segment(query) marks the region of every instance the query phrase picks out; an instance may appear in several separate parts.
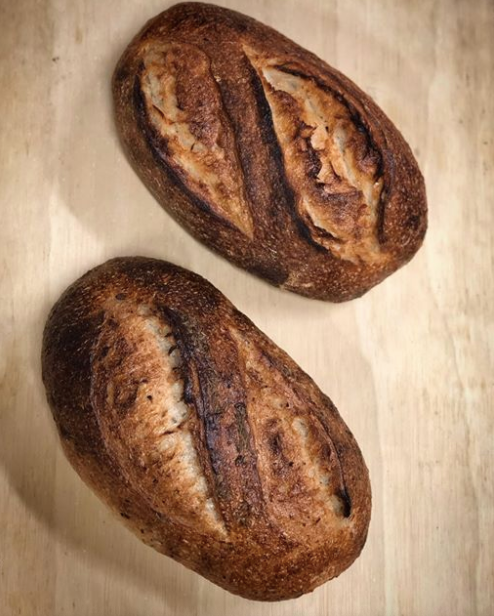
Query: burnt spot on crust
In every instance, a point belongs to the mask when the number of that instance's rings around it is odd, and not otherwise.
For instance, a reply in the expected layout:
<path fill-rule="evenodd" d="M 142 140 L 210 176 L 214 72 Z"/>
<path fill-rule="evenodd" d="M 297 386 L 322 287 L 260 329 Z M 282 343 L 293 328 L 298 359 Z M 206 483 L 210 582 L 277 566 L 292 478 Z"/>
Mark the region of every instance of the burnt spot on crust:
<path fill-rule="evenodd" d="M 343 517 L 347 518 L 351 516 L 352 505 L 350 497 L 346 489 L 341 489 L 336 491 L 335 496 L 341 501 L 342 505 L 341 512 Z"/>
<path fill-rule="evenodd" d="M 113 81 L 115 85 L 120 85 L 128 79 L 130 74 L 130 68 L 128 64 L 122 62 L 118 64 L 113 76 Z"/>
<path fill-rule="evenodd" d="M 253 273 L 268 281 L 272 284 L 276 286 L 282 286 L 286 281 L 289 275 L 278 265 L 274 263 L 271 265 L 258 264 L 248 269 Z"/>
<path fill-rule="evenodd" d="M 281 432 L 277 429 L 277 422 L 273 420 L 272 424 L 274 427 L 274 431 L 269 435 L 268 442 L 269 448 L 271 453 L 275 456 L 280 456 L 283 450 L 282 445 L 282 439 Z"/>
<path fill-rule="evenodd" d="M 238 435 L 237 442 L 237 449 L 239 453 L 245 452 L 249 447 L 250 436 L 249 433 L 249 428 L 247 420 L 247 411 L 246 406 L 244 402 L 234 404 L 236 426 L 237 430 L 236 431 Z"/>
<path fill-rule="evenodd" d="M 422 225 L 422 218 L 420 215 L 416 214 L 411 214 L 407 219 L 407 226 L 415 231 L 417 231 Z"/>

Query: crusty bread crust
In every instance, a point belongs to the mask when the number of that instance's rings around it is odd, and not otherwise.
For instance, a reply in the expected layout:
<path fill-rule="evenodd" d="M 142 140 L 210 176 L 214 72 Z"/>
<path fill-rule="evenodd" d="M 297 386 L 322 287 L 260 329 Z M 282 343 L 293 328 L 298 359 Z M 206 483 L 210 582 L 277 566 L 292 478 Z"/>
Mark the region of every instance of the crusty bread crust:
<path fill-rule="evenodd" d="M 356 442 L 332 403 L 303 371 L 205 279 L 169 263 L 145 258 L 120 258 L 96 268 L 75 282 L 53 307 L 44 332 L 42 362 L 47 395 L 67 457 L 84 481 L 113 509 L 142 541 L 232 592 L 257 601 L 296 598 L 341 573 L 356 559 L 365 543 L 370 516 L 371 495 L 367 469 Z"/>
<path fill-rule="evenodd" d="M 427 227 L 425 185 L 412 152 L 397 129 L 370 98 L 338 71 L 274 30 L 246 16 L 213 5 L 186 3 L 174 6 L 150 21 L 131 43 L 118 63 L 112 80 L 117 128 L 134 168 L 162 206 L 198 239 L 236 264 L 279 286 L 313 298 L 341 301 L 360 296 L 408 261 L 420 247 Z"/>

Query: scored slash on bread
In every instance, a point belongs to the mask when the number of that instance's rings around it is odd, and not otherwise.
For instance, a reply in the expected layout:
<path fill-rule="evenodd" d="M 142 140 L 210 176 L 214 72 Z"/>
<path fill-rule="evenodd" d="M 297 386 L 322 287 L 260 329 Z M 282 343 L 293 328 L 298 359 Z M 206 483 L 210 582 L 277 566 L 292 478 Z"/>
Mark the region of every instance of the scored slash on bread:
<path fill-rule="evenodd" d="M 398 130 L 370 98 L 338 71 L 274 30 L 246 16 L 213 5 L 186 3 L 174 6 L 150 21 L 131 43 L 117 65 L 112 81 L 117 127 L 133 167 L 163 207 L 197 238 L 236 264 L 281 287 L 313 298 L 341 301 L 360 296 L 408 261 L 420 247 L 426 230 L 426 199 L 423 179 L 411 151 Z"/>
<path fill-rule="evenodd" d="M 143 258 L 118 258 L 96 268 L 71 285 L 54 307 L 45 326 L 42 357 L 43 381 L 66 455 L 83 480 L 112 508 L 141 540 L 233 593 L 255 600 L 278 600 L 298 597 L 341 573 L 357 558 L 365 542 L 370 518 L 371 496 L 368 473 L 358 445 L 333 404 L 293 360 L 262 333 L 213 286 L 196 274 L 162 261 Z"/>

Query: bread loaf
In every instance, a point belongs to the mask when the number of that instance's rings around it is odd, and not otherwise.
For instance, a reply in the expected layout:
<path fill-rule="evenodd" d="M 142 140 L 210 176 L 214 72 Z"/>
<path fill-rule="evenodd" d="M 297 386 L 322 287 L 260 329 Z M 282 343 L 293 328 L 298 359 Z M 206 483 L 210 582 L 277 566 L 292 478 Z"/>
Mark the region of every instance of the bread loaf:
<path fill-rule="evenodd" d="M 367 470 L 360 449 L 332 403 L 294 362 L 262 333 L 213 286 L 195 274 L 165 262 L 142 258 L 114 259 L 86 274 L 66 291 L 51 312 L 44 333 L 42 359 L 44 384 L 65 453 L 80 476 L 117 514 L 142 541 L 230 591 L 255 600 L 280 600 L 300 596 L 341 573 L 357 558 L 365 542 L 370 516 L 371 496 Z"/>
<path fill-rule="evenodd" d="M 374 102 L 346 77 L 274 30 L 236 12 L 202 3 L 177 4 L 149 22 L 130 44 L 116 67 L 112 83 L 118 131 L 133 166 L 162 206 L 198 239 L 236 264 L 278 286 L 314 298 L 341 302 L 361 295 L 409 260 L 421 245 L 426 229 L 426 199 L 423 179 L 411 151 L 399 132 Z"/>

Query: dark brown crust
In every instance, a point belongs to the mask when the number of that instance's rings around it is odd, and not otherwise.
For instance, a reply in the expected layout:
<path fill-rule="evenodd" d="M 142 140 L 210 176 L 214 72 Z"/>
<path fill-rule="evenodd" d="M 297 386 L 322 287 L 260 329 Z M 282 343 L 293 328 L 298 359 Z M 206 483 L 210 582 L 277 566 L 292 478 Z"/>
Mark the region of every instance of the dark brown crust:
<path fill-rule="evenodd" d="M 114 259 L 84 275 L 66 291 L 51 312 L 44 333 L 42 359 L 44 385 L 66 455 L 81 477 L 122 519 L 141 540 L 230 591 L 255 600 L 278 600 L 296 597 L 338 575 L 354 561 L 364 545 L 370 517 L 371 496 L 367 470 L 356 442 L 332 403 L 311 379 L 205 279 L 169 263 L 145 258 Z M 170 414 L 179 408 L 182 417 L 170 428 Z M 176 402 L 166 402 L 175 390 Z"/>
<path fill-rule="evenodd" d="M 426 228 L 426 201 L 424 181 L 410 149 L 399 132 L 372 100 L 347 78 L 318 58 L 274 30 L 244 15 L 212 5 L 197 3 L 182 3 L 174 6 L 150 21 L 130 44 L 117 65 L 113 79 L 113 90 L 117 127 L 128 155 L 137 172 L 162 206 L 198 239 L 233 262 L 276 285 L 313 298 L 342 301 L 358 297 L 410 260 L 422 243 Z M 357 136 L 343 147 L 354 155 L 361 172 L 380 181 L 381 190 L 374 221 L 368 223 L 368 233 L 374 244 L 365 244 L 349 259 L 340 257 L 339 242 L 324 225 L 315 227 L 300 212 L 303 184 L 296 179 L 297 171 L 283 152 L 272 121 L 272 110 L 266 99 L 270 87 L 259 72 L 263 66 L 269 66 L 301 80 L 317 96 L 325 92 L 348 117 L 347 125 Z M 211 133 L 223 126 L 222 142 L 227 158 L 222 170 L 234 182 L 223 195 L 207 196 L 207 177 L 202 191 L 186 171 L 181 173 L 176 149 L 171 151 L 150 117 L 143 92 L 143 81 L 155 72 L 159 86 L 168 70 L 144 65 L 154 53 L 158 59 L 163 49 L 175 45 L 173 53 L 179 76 L 196 69 L 200 61 L 209 62 L 209 74 L 203 66 L 200 80 L 188 82 L 184 102 L 196 107 L 202 91 L 195 92 L 194 88 L 207 88 L 212 100 L 220 97 L 223 117 L 214 128 L 199 112 L 192 125 L 192 133 L 198 127 L 211 143 Z M 358 219 L 362 213 L 357 201 L 363 197 L 359 191 L 331 197 L 326 212 L 348 227 L 357 242 L 364 229 Z M 312 151 L 313 168 L 306 173 L 315 179 L 320 163 Z M 370 157 L 357 162 L 366 146 Z M 277 103 L 283 105 L 284 94 L 277 93 Z M 191 48 L 197 50 L 196 59 L 189 58 Z M 201 169 L 215 169 L 215 163 L 210 162 Z M 320 191 L 321 204 L 328 198 Z M 309 166 L 311 158 L 308 151 L 306 159 Z M 291 114 L 288 106 L 283 113 Z M 202 154 L 194 155 L 199 162 Z"/>

